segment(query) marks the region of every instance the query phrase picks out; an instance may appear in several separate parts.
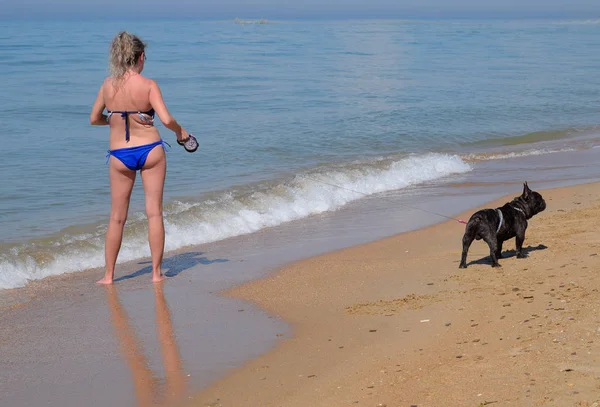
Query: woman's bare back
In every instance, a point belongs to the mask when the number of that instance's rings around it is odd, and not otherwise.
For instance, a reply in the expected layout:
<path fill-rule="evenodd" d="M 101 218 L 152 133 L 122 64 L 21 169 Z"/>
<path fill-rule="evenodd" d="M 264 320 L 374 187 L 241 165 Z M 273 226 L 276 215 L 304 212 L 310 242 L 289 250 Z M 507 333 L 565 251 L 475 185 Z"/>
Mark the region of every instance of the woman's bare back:
<path fill-rule="evenodd" d="M 103 94 L 107 110 L 116 112 L 109 118 L 110 128 L 110 149 L 114 149 L 137 146 L 159 141 L 161 136 L 153 125 L 153 118 L 148 115 L 128 114 L 126 118 L 117 113 L 122 111 L 133 112 L 149 112 L 152 108 L 150 97 L 151 81 L 139 74 L 130 74 L 117 83 L 111 78 L 106 79 L 103 86 Z M 125 120 L 129 120 L 129 143 L 126 139 L 126 124 Z"/>

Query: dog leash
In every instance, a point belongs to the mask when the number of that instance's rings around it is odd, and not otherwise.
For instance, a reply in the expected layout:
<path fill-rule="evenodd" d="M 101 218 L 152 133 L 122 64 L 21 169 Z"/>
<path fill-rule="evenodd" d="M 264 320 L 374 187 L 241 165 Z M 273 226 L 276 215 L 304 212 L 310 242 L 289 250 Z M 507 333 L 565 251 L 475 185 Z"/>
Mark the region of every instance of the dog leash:
<path fill-rule="evenodd" d="M 454 220 L 458 222 L 463 224 L 467 224 L 467 222 L 461 219 L 456 218 L 445 215 L 439 213 L 408 205 L 401 203 L 397 205 L 412 209 L 417 210 L 444 218 L 451 220 Z M 297 177 L 305 178 L 313 181 L 319 183 L 346 190 L 352 192 L 360 194 L 364 196 L 370 196 L 368 194 L 348 188 L 316 179 L 304 175 L 300 175 Z"/>

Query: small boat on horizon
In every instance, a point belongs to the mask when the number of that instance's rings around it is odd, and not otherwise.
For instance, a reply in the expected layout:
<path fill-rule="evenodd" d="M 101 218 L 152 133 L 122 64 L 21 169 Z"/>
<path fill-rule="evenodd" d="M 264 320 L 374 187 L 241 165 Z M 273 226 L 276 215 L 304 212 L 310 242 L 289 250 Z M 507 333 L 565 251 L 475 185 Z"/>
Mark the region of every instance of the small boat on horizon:
<path fill-rule="evenodd" d="M 241 19 L 236 17 L 233 21 L 237 24 L 245 24 L 243 25 L 250 24 L 267 24 L 271 22 L 266 19 L 252 20 L 247 20 Z"/>

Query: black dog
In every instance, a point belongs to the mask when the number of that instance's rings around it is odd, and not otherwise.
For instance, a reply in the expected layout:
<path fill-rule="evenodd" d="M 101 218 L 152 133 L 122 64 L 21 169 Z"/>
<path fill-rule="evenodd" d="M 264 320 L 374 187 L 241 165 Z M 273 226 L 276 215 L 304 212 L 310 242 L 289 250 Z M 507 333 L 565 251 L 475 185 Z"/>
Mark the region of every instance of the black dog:
<path fill-rule="evenodd" d="M 510 202 L 497 209 L 483 209 L 473 214 L 467 223 L 465 233 L 462 240 L 463 246 L 461 261 L 458 268 L 466 268 L 467 252 L 474 239 L 479 240 L 483 239 L 488 244 L 493 267 L 500 267 L 498 260 L 501 256 L 503 242 L 516 236 L 516 248 L 517 258 L 523 258 L 527 257 L 522 248 L 528 224 L 527 220 L 546 209 L 546 204 L 541 194 L 530 189 L 525 182 L 522 195 L 515 198 Z"/>

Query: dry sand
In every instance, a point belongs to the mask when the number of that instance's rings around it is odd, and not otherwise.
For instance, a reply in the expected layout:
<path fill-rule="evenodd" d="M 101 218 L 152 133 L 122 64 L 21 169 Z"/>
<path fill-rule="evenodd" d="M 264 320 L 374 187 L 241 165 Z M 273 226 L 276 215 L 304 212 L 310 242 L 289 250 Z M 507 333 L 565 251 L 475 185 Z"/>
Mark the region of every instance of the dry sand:
<path fill-rule="evenodd" d="M 600 280 L 597 275 L 600 262 L 600 183 L 543 191 L 548 210 L 530 220 L 524 247 L 529 248 L 529 259 L 514 258 L 514 239 L 506 243 L 500 269 L 490 268 L 486 243 L 475 241 L 470 250 L 467 270 L 458 269 L 464 226 L 454 221 L 293 263 L 268 278 L 231 289 L 225 294 L 255 303 L 294 325 L 293 338 L 282 340 L 278 347 L 220 380 L 191 400 L 189 406 L 235 407 L 400 406 L 598 406 L 600 402 Z M 484 206 L 497 207 L 514 197 L 510 196 Z M 473 211 L 461 215 L 466 220 Z"/>

